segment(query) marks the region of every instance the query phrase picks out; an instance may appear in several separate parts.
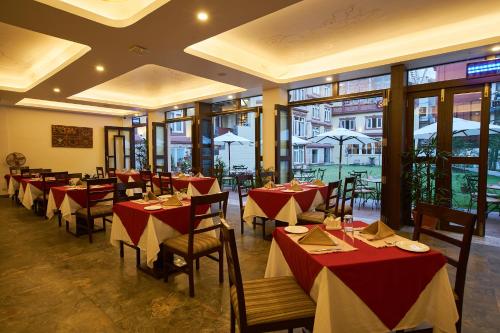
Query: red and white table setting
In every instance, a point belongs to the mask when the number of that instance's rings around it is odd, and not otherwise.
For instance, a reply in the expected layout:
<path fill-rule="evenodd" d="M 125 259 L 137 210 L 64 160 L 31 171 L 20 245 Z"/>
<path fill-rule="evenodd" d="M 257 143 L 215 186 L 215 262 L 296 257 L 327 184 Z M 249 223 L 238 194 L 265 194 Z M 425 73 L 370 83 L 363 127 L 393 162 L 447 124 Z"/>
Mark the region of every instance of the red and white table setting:
<path fill-rule="evenodd" d="M 277 228 L 274 232 L 266 269 L 265 277 L 294 276 L 298 283 L 311 297 L 317 304 L 314 328 L 314 332 L 386 332 L 412 328 L 424 323 L 432 325 L 435 331 L 448 332 L 456 332 L 455 323 L 459 318 L 446 267 L 446 258 L 439 252 L 432 250 L 418 252 L 410 252 L 397 247 L 406 242 L 399 242 L 397 246 L 389 245 L 377 248 L 364 241 L 352 237 L 340 230 L 334 231 L 325 231 L 339 244 L 348 243 L 352 248 L 344 250 L 338 245 L 336 250 L 321 249 L 316 252 L 307 249 L 307 245 L 298 244 L 299 235 L 286 232 L 284 228 Z M 362 222 L 355 222 L 354 227 L 359 228 L 367 225 Z"/>
<path fill-rule="evenodd" d="M 72 186 L 69 185 L 65 186 L 57 186 L 51 187 L 50 192 L 48 197 L 46 217 L 50 220 L 54 215 L 56 209 L 60 210 L 62 219 L 64 221 L 75 222 L 75 216 L 73 215 L 78 209 L 87 207 L 87 192 L 85 186 Z M 99 199 L 112 196 L 113 194 L 109 193 L 104 195 L 100 194 Z M 99 194 L 94 194 L 94 196 L 99 196 Z"/>
<path fill-rule="evenodd" d="M 19 187 L 19 191 L 18 198 L 25 208 L 30 209 L 33 205 L 35 199 L 43 195 L 43 181 L 38 178 L 22 178 L 21 181 L 21 186 Z M 48 185 L 49 187 L 62 185 L 60 181 L 48 181 Z"/>
<path fill-rule="evenodd" d="M 327 195 L 328 186 L 321 186 L 310 184 L 301 184 L 302 191 L 293 191 L 288 183 L 283 186 L 278 186 L 275 188 L 258 188 L 250 190 L 245 206 L 243 217 L 247 223 L 251 224 L 254 217 L 262 217 L 288 223 L 290 225 L 295 225 L 297 222 L 297 215 L 303 212 L 308 211 L 323 203 Z"/>
<path fill-rule="evenodd" d="M 134 171 L 130 171 L 122 172 L 116 171 L 115 173 L 118 181 L 123 183 L 134 182 L 138 182 L 142 181 L 142 178 L 139 172 Z"/>
<path fill-rule="evenodd" d="M 187 189 L 187 196 L 197 196 L 202 195 L 220 193 L 220 186 L 216 177 L 193 177 L 189 176 L 183 177 L 179 177 L 173 176 L 172 180 L 174 191 L 180 191 L 183 189 Z M 159 177 L 155 176 L 153 179 L 153 182 L 155 193 L 160 193 L 160 182 Z"/>
<path fill-rule="evenodd" d="M 118 203 L 113 206 L 113 219 L 110 239 L 110 243 L 115 246 L 119 246 L 120 241 L 135 245 L 146 253 L 147 263 L 148 267 L 152 268 L 160 251 L 160 245 L 164 240 L 184 234 L 187 234 L 189 230 L 190 212 L 190 200 L 185 199 L 181 201 L 183 206 L 167 206 L 156 200 L 147 202 L 140 200 Z M 213 224 L 212 219 L 204 219 L 198 223 L 198 227 L 205 227 Z M 208 208 L 200 207 L 206 210 L 201 213 L 205 213 Z M 168 195 L 161 198 L 168 198 Z"/>
<path fill-rule="evenodd" d="M 13 175 L 7 174 L 9 175 L 5 175 L 4 179 L 5 177 L 8 186 L 7 187 L 7 192 L 9 196 L 10 197 L 15 195 L 16 190 L 18 190 L 20 186 L 21 179 L 23 179 L 23 176 L 21 175 Z"/>

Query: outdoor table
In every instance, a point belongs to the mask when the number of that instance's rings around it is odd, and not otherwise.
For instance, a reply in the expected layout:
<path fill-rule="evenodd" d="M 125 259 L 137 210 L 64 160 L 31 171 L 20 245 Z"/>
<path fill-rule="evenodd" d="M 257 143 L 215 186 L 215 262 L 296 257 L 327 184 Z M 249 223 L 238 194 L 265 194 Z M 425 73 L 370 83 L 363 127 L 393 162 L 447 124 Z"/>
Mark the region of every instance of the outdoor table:
<path fill-rule="evenodd" d="M 374 184 L 376 193 L 376 199 L 378 203 L 380 199 L 381 190 L 382 180 L 381 178 L 362 178 L 361 181 L 367 184 L 367 183 L 371 183 Z"/>
<path fill-rule="evenodd" d="M 51 187 L 48 198 L 46 216 L 50 220 L 55 215 L 55 211 L 59 210 L 61 213 L 61 219 L 72 223 L 76 221 L 74 213 L 79 209 L 87 207 L 87 193 L 86 186 L 68 186 L 57 186 Z M 110 198 L 114 193 L 107 193 L 105 194 L 93 194 L 97 199 Z M 102 188 L 109 188 L 113 185 L 103 185 Z M 109 205 L 110 201 L 101 203 L 104 204 Z"/>
<path fill-rule="evenodd" d="M 137 246 L 146 253 L 146 262 L 148 267 L 152 269 L 160 251 L 160 245 L 164 240 L 178 236 L 189 232 L 190 213 L 190 200 L 186 199 L 182 200 L 183 206 L 173 206 L 167 207 L 163 206 L 161 210 L 151 211 L 145 210 L 144 208 L 153 204 L 158 204 L 158 201 L 143 202 L 143 200 L 118 203 L 113 206 L 113 216 L 110 243 L 115 246 L 119 246 L 120 241 Z M 213 224 L 213 220 L 210 217 L 199 222 L 198 227 L 203 228 Z M 203 211 L 198 213 L 205 213 L 209 207 L 200 206 Z"/>
<path fill-rule="evenodd" d="M 312 254 L 306 251 L 294 240 L 281 228 L 277 228 L 274 232 L 266 269 L 265 277 L 294 276 L 298 283 L 311 297 L 317 304 L 314 327 L 314 332 L 386 332 L 407 329 L 425 322 L 445 332 L 456 332 L 455 323 L 459 318 L 452 289 L 448 277 L 445 257 L 439 252 L 432 250 L 425 253 L 417 253 L 407 252 L 396 247 L 376 248 L 360 240 L 351 238 L 340 231 L 329 231 L 332 235 L 354 246 L 356 250 L 349 252 L 336 252 L 324 254 Z M 361 222 L 355 222 L 354 226 L 358 228 L 367 225 Z"/>
<path fill-rule="evenodd" d="M 172 176 L 172 184 L 174 191 L 179 191 L 183 189 L 187 189 L 187 196 L 197 196 L 201 195 L 210 194 L 220 193 L 220 187 L 218 182 L 216 178 L 212 177 L 176 177 Z M 153 178 L 153 184 L 155 193 L 160 193 L 160 181 L 158 175 Z"/>
<path fill-rule="evenodd" d="M 260 188 L 250 190 L 245 206 L 243 217 L 247 223 L 252 224 L 254 217 L 260 217 L 277 220 L 283 222 L 293 225 L 297 224 L 297 215 L 303 212 L 311 210 L 325 202 L 328 186 L 318 186 L 310 184 L 301 184 L 302 191 L 295 192 L 290 189 L 290 183 L 285 185 L 270 189 Z"/>

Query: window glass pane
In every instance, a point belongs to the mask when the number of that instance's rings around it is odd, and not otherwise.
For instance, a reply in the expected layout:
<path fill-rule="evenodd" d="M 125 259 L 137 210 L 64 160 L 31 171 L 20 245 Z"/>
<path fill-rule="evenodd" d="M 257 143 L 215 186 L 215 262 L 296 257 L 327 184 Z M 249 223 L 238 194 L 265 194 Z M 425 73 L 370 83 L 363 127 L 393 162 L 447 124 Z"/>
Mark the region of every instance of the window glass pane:
<path fill-rule="evenodd" d="M 434 145 L 429 146 L 429 143 L 436 139 L 437 131 L 438 101 L 438 96 L 432 96 L 430 97 L 416 98 L 414 101 L 414 144 L 416 149 L 422 149 L 420 155 L 427 155 L 432 156 L 436 153 L 433 148 Z"/>
<path fill-rule="evenodd" d="M 475 213 L 477 209 L 477 200 L 479 173 L 478 165 L 474 164 L 453 164 L 451 172 L 452 186 L 452 208 L 462 210 L 471 211 Z"/>
<path fill-rule="evenodd" d="M 289 90 L 289 101 L 291 102 L 300 101 L 332 96 L 332 83 L 311 87 L 295 89 Z"/>
<path fill-rule="evenodd" d="M 500 197 L 500 130 L 495 126 L 500 126 L 500 82 L 491 84 L 491 103 L 490 110 L 489 133 L 488 158 L 487 189 L 487 212 L 495 212 L 487 216 L 488 219 L 497 218 L 497 212 L 499 211 L 499 207 L 495 200 Z M 490 234 L 488 229 L 491 224 L 486 222 L 486 235 Z"/>
<path fill-rule="evenodd" d="M 280 156 L 284 157 L 289 156 L 288 145 L 289 132 L 290 130 L 288 127 L 288 113 L 286 112 L 280 112 L 279 114 L 280 128 L 281 131 L 280 136 Z"/>
<path fill-rule="evenodd" d="M 447 64 L 439 65 L 423 68 L 411 70 L 408 71 L 408 85 L 414 85 L 430 83 L 443 81 L 464 78 L 466 77 L 466 68 L 468 63 L 470 63 L 484 60 L 484 58 L 480 58 L 482 59 L 477 59 Z"/>
<path fill-rule="evenodd" d="M 183 117 L 184 115 L 184 111 L 182 110 L 177 110 L 173 111 L 169 111 L 166 113 L 167 117 L 167 119 L 171 119 Z"/>
<path fill-rule="evenodd" d="M 258 95 L 260 96 L 255 96 L 241 99 L 241 106 L 244 107 L 253 107 L 262 106 L 262 100 L 263 102 L 262 95 Z"/>
<path fill-rule="evenodd" d="M 169 171 L 176 172 L 182 172 L 186 173 L 190 171 L 192 167 L 192 144 L 191 121 L 179 121 L 167 124 L 168 132 L 169 130 L 168 137 L 167 156 L 169 159 Z"/>
<path fill-rule="evenodd" d="M 388 73 L 387 75 L 365 78 L 353 80 L 339 82 L 339 95 L 357 93 L 390 88 L 390 76 Z"/>
<path fill-rule="evenodd" d="M 479 156 L 480 135 L 480 122 L 481 104 L 482 92 L 470 92 L 472 93 L 453 94 L 453 118 L 452 131 L 453 135 L 452 142 L 452 156 L 471 157 L 475 157 Z"/>

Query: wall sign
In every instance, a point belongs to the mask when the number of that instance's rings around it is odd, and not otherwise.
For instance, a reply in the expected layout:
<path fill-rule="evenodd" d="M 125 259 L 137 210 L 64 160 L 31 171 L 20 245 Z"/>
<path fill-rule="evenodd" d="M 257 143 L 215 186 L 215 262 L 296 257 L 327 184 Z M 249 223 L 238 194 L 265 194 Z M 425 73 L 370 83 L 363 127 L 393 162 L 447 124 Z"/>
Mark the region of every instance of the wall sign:
<path fill-rule="evenodd" d="M 498 75 L 500 74 L 500 59 L 496 59 L 492 60 L 470 63 L 467 66 L 467 79 L 474 78 L 485 77 L 489 76 Z"/>
<path fill-rule="evenodd" d="M 80 148 L 93 148 L 93 128 L 81 127 L 70 126 L 56 125 L 52 125 L 52 147 Z"/>

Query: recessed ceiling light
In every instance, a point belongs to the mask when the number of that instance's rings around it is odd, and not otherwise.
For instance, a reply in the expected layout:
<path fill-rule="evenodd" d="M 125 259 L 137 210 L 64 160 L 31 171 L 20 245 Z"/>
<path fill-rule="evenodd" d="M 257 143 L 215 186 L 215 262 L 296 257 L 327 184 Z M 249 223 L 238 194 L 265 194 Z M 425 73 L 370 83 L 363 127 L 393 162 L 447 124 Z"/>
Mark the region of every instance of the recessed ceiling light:
<path fill-rule="evenodd" d="M 104 70 L 104 66 L 100 65 L 96 65 L 95 67 L 96 71 L 101 72 L 105 71 Z"/>
<path fill-rule="evenodd" d="M 174 109 L 178 109 L 179 107 L 178 106 L 174 106 Z"/>
<path fill-rule="evenodd" d="M 61 89 L 60 91 L 60 88 L 56 87 L 52 90 L 56 93 L 60 93 Z"/>
<path fill-rule="evenodd" d="M 209 17 L 207 13 L 203 11 L 201 11 L 197 13 L 197 18 L 199 21 L 203 21 L 203 22 L 208 20 Z"/>
<path fill-rule="evenodd" d="M 492 46 L 491 51 L 496 52 L 496 51 L 500 51 L 500 45 L 498 45 L 493 47 Z"/>
<path fill-rule="evenodd" d="M 334 79 L 330 76 L 328 78 L 327 76 L 325 80 L 327 81 L 325 82 L 332 82 L 333 80 Z"/>
<path fill-rule="evenodd" d="M 235 97 L 232 95 L 228 95 L 227 99 L 228 97 L 228 99 L 232 99 Z"/>

